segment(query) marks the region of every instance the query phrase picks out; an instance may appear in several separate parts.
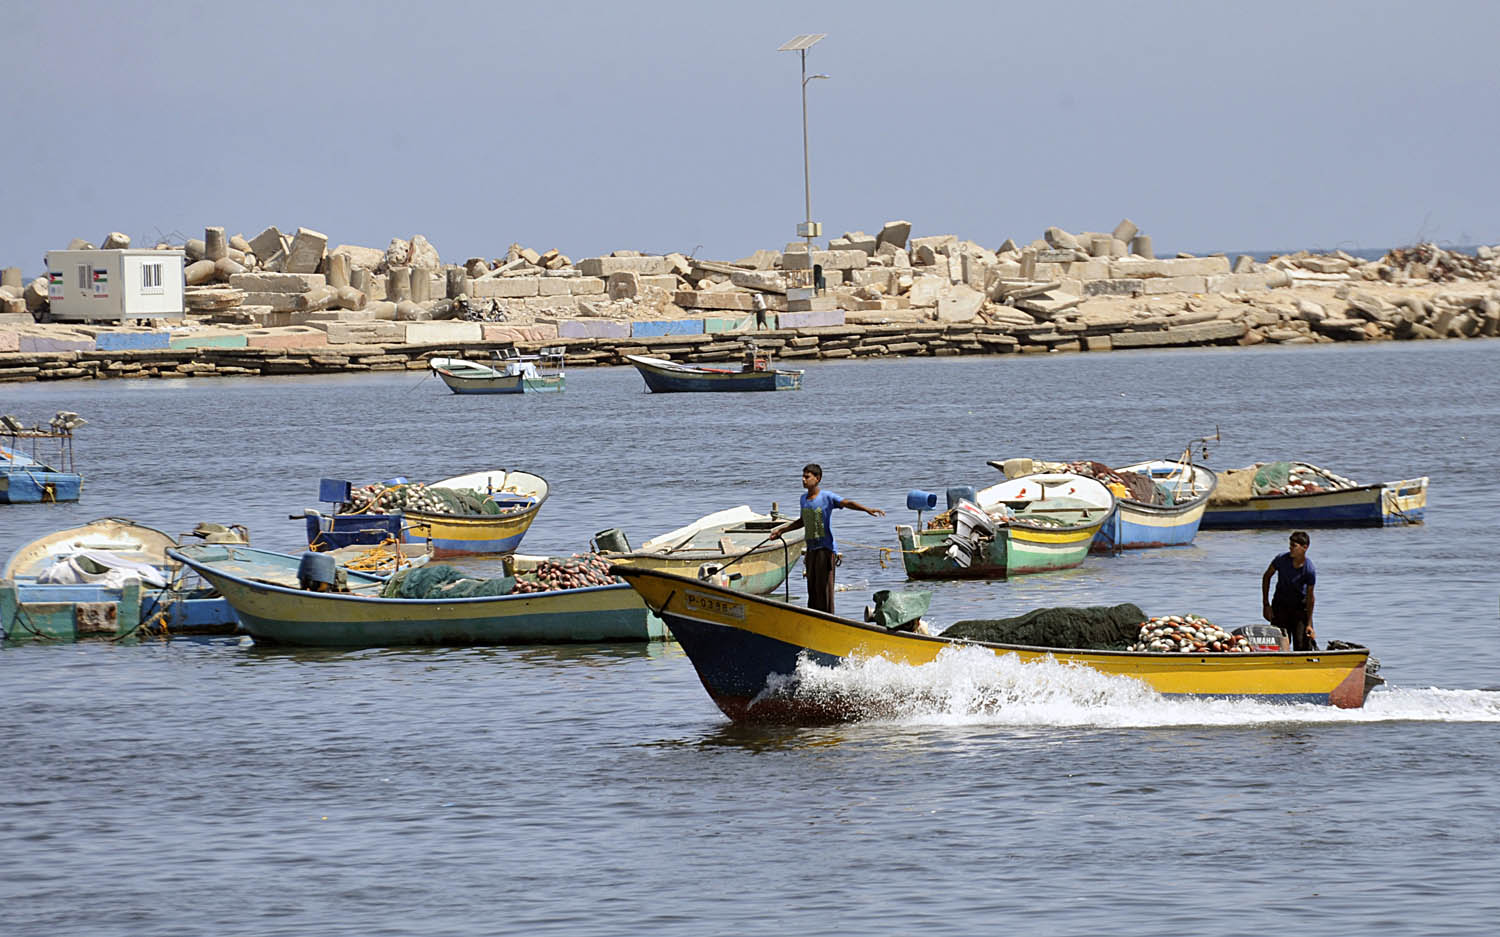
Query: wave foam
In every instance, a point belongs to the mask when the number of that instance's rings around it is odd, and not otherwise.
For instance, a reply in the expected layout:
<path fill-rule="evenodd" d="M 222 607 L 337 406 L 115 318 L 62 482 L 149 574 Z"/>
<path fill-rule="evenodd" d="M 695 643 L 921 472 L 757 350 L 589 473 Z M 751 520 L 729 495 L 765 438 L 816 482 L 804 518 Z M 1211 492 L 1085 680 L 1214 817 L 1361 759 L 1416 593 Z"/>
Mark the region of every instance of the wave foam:
<path fill-rule="evenodd" d="M 827 667 L 802 658 L 794 674 L 773 683 L 760 698 L 789 697 L 848 715 L 853 720 L 909 723 L 1129 727 L 1384 722 L 1393 721 L 1500 722 L 1500 690 L 1382 687 L 1371 692 L 1363 709 L 1351 710 L 1308 704 L 1275 704 L 1256 701 L 1166 698 L 1135 679 L 1106 675 L 1085 667 L 1053 661 L 1023 663 L 1014 655 L 996 655 L 980 647 L 945 648 L 932 663 L 916 666 L 873 657 Z"/>

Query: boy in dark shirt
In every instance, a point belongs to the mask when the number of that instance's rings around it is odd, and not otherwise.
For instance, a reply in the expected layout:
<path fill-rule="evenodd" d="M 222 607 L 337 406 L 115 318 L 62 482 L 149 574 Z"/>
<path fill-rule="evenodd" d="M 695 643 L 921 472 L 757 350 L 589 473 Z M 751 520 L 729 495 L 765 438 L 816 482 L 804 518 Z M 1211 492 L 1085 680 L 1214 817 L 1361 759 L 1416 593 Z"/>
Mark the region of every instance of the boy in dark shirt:
<path fill-rule="evenodd" d="M 1289 537 L 1289 550 L 1276 556 L 1267 567 L 1262 578 L 1263 617 L 1289 635 L 1293 651 L 1318 650 L 1312 620 L 1315 598 L 1316 571 L 1313 562 L 1305 557 L 1311 540 L 1304 531 L 1295 531 Z M 1270 582 L 1274 575 L 1277 581 L 1274 597 L 1270 595 Z"/>

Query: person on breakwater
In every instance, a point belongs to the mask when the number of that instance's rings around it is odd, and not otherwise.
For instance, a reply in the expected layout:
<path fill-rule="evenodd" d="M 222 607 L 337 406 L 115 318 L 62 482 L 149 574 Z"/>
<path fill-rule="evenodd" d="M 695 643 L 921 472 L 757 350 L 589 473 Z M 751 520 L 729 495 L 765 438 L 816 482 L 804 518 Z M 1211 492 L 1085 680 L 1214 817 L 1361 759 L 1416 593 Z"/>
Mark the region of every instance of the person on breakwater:
<path fill-rule="evenodd" d="M 808 608 L 834 614 L 835 568 L 840 560 L 830 523 L 831 511 L 837 508 L 852 508 L 880 518 L 886 514 L 883 510 L 864 506 L 852 499 L 844 498 L 833 492 L 820 490 L 823 473 L 820 465 L 811 462 L 802 469 L 802 481 L 805 491 L 800 499 L 801 517 L 776 529 L 775 536 L 800 528 L 805 530 L 805 567 L 808 579 Z"/>
<path fill-rule="evenodd" d="M 1262 578 L 1263 617 L 1289 635 L 1294 651 L 1318 650 L 1312 620 L 1315 598 L 1316 568 L 1306 555 L 1310 542 L 1310 536 L 1301 530 L 1290 534 L 1288 551 L 1277 555 L 1266 568 Z M 1270 582 L 1274 575 L 1277 580 L 1274 598 L 1270 597 Z"/>

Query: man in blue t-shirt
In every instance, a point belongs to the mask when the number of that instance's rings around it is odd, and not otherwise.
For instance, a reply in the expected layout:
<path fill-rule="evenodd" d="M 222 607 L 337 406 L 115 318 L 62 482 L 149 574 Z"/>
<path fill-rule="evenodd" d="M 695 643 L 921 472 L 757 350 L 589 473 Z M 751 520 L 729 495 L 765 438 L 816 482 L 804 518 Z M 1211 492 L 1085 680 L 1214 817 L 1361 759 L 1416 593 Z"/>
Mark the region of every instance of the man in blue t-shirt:
<path fill-rule="evenodd" d="M 851 499 L 841 497 L 835 493 L 821 490 L 822 470 L 820 465 L 813 463 L 805 466 L 802 473 L 802 483 L 806 489 L 800 500 L 800 518 L 778 528 L 776 535 L 800 528 L 805 530 L 805 567 L 808 579 L 808 608 L 834 613 L 835 567 L 838 562 L 837 546 L 831 530 L 830 515 L 835 508 L 847 508 L 860 510 L 873 516 L 885 516 L 885 511 L 866 507 Z"/>
<path fill-rule="evenodd" d="M 1305 557 L 1311 540 L 1304 531 L 1294 531 L 1289 537 L 1289 550 L 1276 556 L 1267 567 L 1262 578 L 1263 617 L 1289 635 L 1293 651 L 1318 650 L 1312 620 L 1315 598 L 1316 571 L 1313 562 Z M 1274 598 L 1270 594 L 1269 587 L 1273 575 L 1277 580 Z"/>

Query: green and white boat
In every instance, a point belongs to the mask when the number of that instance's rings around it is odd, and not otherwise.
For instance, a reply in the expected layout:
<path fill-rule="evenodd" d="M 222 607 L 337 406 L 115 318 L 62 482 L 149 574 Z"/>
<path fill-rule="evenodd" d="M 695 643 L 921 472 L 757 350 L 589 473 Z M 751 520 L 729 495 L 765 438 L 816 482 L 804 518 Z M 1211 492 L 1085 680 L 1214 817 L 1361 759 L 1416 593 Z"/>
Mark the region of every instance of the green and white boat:
<path fill-rule="evenodd" d="M 897 535 L 906 572 L 910 579 L 998 578 L 1078 567 L 1084 560 L 1097 533 L 1116 507 L 1116 498 L 1107 486 L 1091 478 L 1071 473 L 1045 473 L 1020 476 L 978 491 L 973 501 L 962 500 L 927 526 L 897 525 Z"/>

